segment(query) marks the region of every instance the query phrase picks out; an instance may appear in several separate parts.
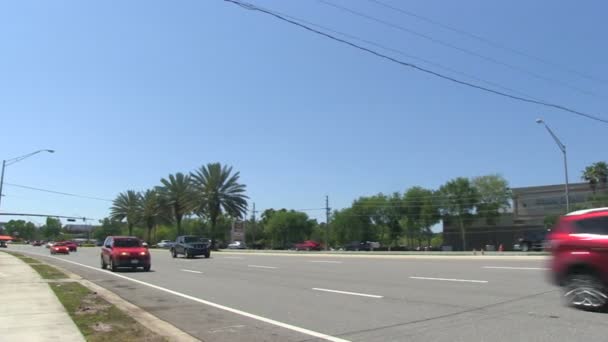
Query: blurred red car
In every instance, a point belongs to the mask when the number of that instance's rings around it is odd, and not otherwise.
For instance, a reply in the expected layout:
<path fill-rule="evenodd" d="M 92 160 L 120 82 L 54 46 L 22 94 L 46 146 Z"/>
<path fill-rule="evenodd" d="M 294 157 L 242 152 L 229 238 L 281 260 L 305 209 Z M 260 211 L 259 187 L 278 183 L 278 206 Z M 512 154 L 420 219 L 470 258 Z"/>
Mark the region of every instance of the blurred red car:
<path fill-rule="evenodd" d="M 549 248 L 553 256 L 551 263 L 551 275 L 556 284 L 564 287 L 564 295 L 568 304 L 579 309 L 598 311 L 608 309 L 608 207 L 573 212 L 561 217 L 549 236 Z"/>
<path fill-rule="evenodd" d="M 309 251 L 313 250 L 320 251 L 321 249 L 321 244 L 315 241 L 309 240 L 307 240 L 301 243 L 295 244 L 295 250 L 298 251 L 302 250 Z"/>
<path fill-rule="evenodd" d="M 60 243 L 56 243 L 51 247 L 50 248 L 50 253 L 53 254 L 69 254 L 70 251 L 68 246 L 63 243 L 59 242 Z"/>
<path fill-rule="evenodd" d="M 150 254 L 148 250 L 137 237 L 129 236 L 110 236 L 106 238 L 101 250 L 101 268 L 105 269 L 109 268 L 113 272 L 122 267 L 129 268 L 135 270 L 139 267 L 142 267 L 144 271 L 148 272 L 151 268 L 151 261 Z"/>
<path fill-rule="evenodd" d="M 78 245 L 75 242 L 71 241 L 65 241 L 62 243 L 69 247 L 70 252 L 76 252 L 77 250 Z"/>

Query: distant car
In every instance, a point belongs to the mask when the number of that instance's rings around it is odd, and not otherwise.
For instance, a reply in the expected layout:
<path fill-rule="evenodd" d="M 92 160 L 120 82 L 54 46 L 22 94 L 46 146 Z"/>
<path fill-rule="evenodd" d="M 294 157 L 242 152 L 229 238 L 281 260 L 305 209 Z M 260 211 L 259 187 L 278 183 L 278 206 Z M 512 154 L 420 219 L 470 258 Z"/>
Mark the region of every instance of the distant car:
<path fill-rule="evenodd" d="M 227 248 L 230 249 L 246 249 L 246 245 L 243 242 L 239 241 L 235 241 L 235 242 L 228 244 Z"/>
<path fill-rule="evenodd" d="M 206 259 L 210 257 L 211 249 L 211 244 L 209 239 L 203 238 L 196 236 L 189 235 L 187 236 L 178 236 L 174 244 L 170 249 L 171 254 L 173 258 L 175 258 L 180 255 L 184 255 L 184 257 L 189 258 L 195 257 L 199 255 L 203 255 Z"/>
<path fill-rule="evenodd" d="M 514 250 L 520 250 L 524 252 L 533 251 L 541 251 L 545 249 L 546 245 L 548 230 L 544 230 L 542 231 L 535 231 L 525 232 L 521 238 L 517 239 L 518 243 L 514 245 Z"/>
<path fill-rule="evenodd" d="M 42 242 L 40 241 L 34 241 L 30 244 L 32 244 L 32 246 L 42 246 Z"/>
<path fill-rule="evenodd" d="M 76 252 L 77 250 L 78 245 L 75 242 L 71 241 L 66 241 L 62 243 L 68 247 L 70 251 L 71 252 Z"/>
<path fill-rule="evenodd" d="M 6 243 L 6 241 L 0 241 L 0 248 L 6 248 L 8 247 Z"/>
<path fill-rule="evenodd" d="M 579 309 L 598 311 L 608 309 L 608 208 L 576 211 L 561 217 L 549 235 L 549 242 L 548 249 L 552 252 L 551 271 L 552 278 L 556 284 L 564 288 L 564 296 L 568 304 Z"/>
<path fill-rule="evenodd" d="M 131 236 L 109 236 L 106 239 L 101 250 L 100 261 L 102 270 L 108 268 L 113 272 L 117 271 L 120 268 L 130 268 L 134 270 L 141 266 L 147 273 L 151 268 L 151 258 L 148 249 L 143 246 L 142 242 L 139 238 Z"/>
<path fill-rule="evenodd" d="M 372 249 L 372 243 L 368 241 L 354 241 L 344 245 L 343 249 L 346 251 L 371 251 Z"/>
<path fill-rule="evenodd" d="M 54 242 L 50 241 L 46 243 L 45 246 L 47 248 L 53 247 L 52 246 L 56 243 Z"/>
<path fill-rule="evenodd" d="M 301 243 L 295 244 L 294 247 L 296 251 L 303 251 L 301 250 L 308 251 L 312 251 L 314 250 L 319 251 L 321 250 L 321 246 L 318 242 L 310 240 L 306 240 Z"/>
<path fill-rule="evenodd" d="M 96 242 L 96 246 L 98 247 L 103 246 L 104 241 L 101 240 L 97 240 Z"/>
<path fill-rule="evenodd" d="M 64 243 L 58 242 L 60 243 L 56 243 L 51 247 L 50 248 L 50 252 L 52 255 L 57 254 L 69 254 L 70 251 L 69 246 Z"/>
<path fill-rule="evenodd" d="M 174 244 L 174 242 L 170 240 L 161 240 L 158 244 L 157 242 L 157 247 L 162 248 L 171 248 Z"/>

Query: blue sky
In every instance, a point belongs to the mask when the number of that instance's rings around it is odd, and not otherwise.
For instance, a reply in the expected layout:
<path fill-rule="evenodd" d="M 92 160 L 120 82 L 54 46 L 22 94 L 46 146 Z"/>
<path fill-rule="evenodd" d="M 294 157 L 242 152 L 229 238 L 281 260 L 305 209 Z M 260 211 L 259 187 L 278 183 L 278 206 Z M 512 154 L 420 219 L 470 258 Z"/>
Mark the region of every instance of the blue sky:
<path fill-rule="evenodd" d="M 218 0 L 164 1 L 22 1 L 0 3 L 0 158 L 10 158 L 42 148 L 56 149 L 56 154 L 39 155 L 7 168 L 6 182 L 112 199 L 126 189 L 142 190 L 159 184 L 159 179 L 177 171 L 188 172 L 208 162 L 228 163 L 239 171 L 257 208 L 322 208 L 327 193 L 334 208 L 346 207 L 355 197 L 382 192 L 402 191 L 413 185 L 435 188 L 453 177 L 502 173 L 514 187 L 563 182 L 562 157 L 549 135 L 533 121 L 542 115 L 568 147 L 571 179 L 576 182 L 584 165 L 605 159 L 606 125 L 534 105 L 516 102 L 453 84 L 379 59 L 263 15 Z M 591 81 L 565 69 L 572 69 L 608 81 L 608 51 L 605 44 L 607 3 L 589 0 L 583 7 L 573 2 L 537 1 L 384 1 L 553 62 L 555 67 L 496 48 L 362 0 L 331 0 L 335 2 L 472 51 L 594 93 L 594 97 L 553 82 L 547 82 L 343 12 L 314 0 L 251 0 L 256 4 L 339 30 L 537 97 L 608 118 L 608 82 Z M 64 197 L 6 186 L 1 211 L 43 213 L 101 218 L 107 215 L 109 202 Z M 310 212 L 321 219 L 323 212 Z"/>

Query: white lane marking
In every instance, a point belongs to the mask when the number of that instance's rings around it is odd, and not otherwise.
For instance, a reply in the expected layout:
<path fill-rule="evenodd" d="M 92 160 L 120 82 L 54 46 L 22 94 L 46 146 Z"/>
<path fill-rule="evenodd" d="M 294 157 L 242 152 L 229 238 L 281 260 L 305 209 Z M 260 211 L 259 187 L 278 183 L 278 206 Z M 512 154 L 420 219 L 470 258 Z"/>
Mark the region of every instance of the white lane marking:
<path fill-rule="evenodd" d="M 549 268 L 535 267 L 517 267 L 497 266 L 484 266 L 481 268 L 488 269 L 498 269 L 517 270 L 549 270 Z"/>
<path fill-rule="evenodd" d="M 242 257 L 232 257 L 229 256 L 225 257 L 221 257 L 224 259 L 245 259 Z"/>
<path fill-rule="evenodd" d="M 96 267 L 93 267 L 57 257 L 24 251 L 23 252 L 55 259 L 90 269 L 140 284 L 161 291 L 219 309 L 260 321 L 283 328 L 321 339 L 333 342 L 351 342 L 351 341 L 303 328 L 264 317 L 212 302 L 172 290 L 159 286 L 129 277 Z"/>
<path fill-rule="evenodd" d="M 248 267 L 255 268 L 273 269 L 277 269 L 278 267 L 269 266 L 257 265 L 248 265 Z"/>
<path fill-rule="evenodd" d="M 458 282 L 462 282 L 481 283 L 488 283 L 488 281 L 482 280 L 474 280 L 458 279 L 442 278 L 422 277 L 408 277 L 412 279 L 427 280 L 447 281 Z"/>
<path fill-rule="evenodd" d="M 312 290 L 327 292 L 342 294 L 358 296 L 374 298 L 383 298 L 383 296 L 377 295 L 368 294 L 352 292 L 335 290 L 320 288 L 312 288 Z"/>
<path fill-rule="evenodd" d="M 340 264 L 344 262 L 340 261 L 328 261 L 320 260 L 317 260 L 313 261 L 309 261 L 307 262 L 316 263 L 329 263 Z"/>
<path fill-rule="evenodd" d="M 193 270 L 181 269 L 181 271 L 193 273 L 202 274 L 203 272 Z"/>

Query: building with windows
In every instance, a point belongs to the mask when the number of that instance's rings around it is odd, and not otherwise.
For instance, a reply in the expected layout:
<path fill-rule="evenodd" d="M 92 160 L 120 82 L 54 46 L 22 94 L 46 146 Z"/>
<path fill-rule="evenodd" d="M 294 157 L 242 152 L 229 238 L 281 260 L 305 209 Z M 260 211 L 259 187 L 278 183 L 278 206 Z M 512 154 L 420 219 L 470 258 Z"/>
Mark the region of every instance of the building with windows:
<path fill-rule="evenodd" d="M 563 184 L 553 185 L 512 188 L 512 199 L 511 208 L 504 213 L 494 223 L 489 223 L 483 218 L 474 217 L 473 221 L 466 230 L 467 250 L 487 248 L 488 245 L 497 248 L 502 244 L 505 250 L 512 250 L 518 239 L 526 234 L 546 231 L 549 227 L 545 227 L 545 217 L 566 214 L 565 188 Z M 449 219 L 444 220 L 443 229 L 444 245 L 452 246 L 454 250 L 462 250 L 462 240 L 457 220 Z M 594 195 L 587 183 L 575 183 L 569 185 L 570 208 L 580 205 L 589 204 L 590 197 Z"/>

